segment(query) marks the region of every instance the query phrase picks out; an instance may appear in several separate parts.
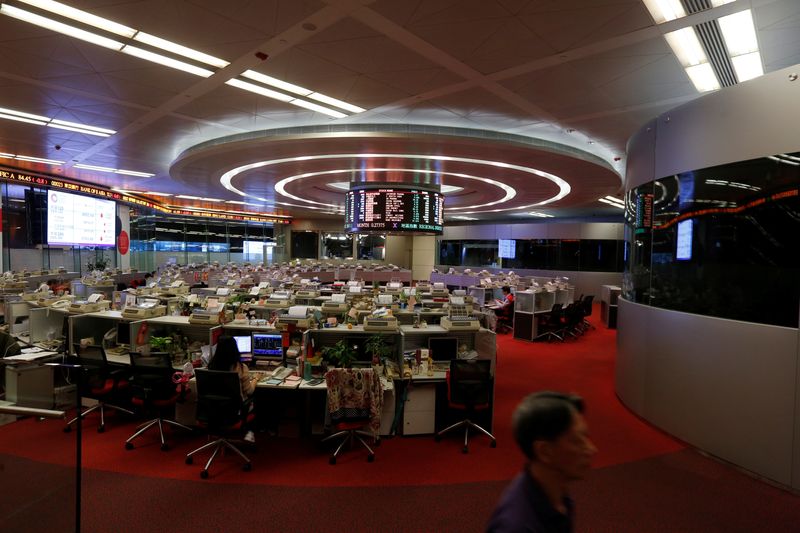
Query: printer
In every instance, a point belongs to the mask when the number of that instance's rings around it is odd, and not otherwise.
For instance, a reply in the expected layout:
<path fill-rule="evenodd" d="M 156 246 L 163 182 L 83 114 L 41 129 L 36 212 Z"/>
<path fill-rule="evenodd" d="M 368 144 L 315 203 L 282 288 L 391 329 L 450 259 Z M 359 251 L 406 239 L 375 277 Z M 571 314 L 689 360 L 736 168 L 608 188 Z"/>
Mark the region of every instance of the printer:
<path fill-rule="evenodd" d="M 449 315 L 441 318 L 440 325 L 445 329 L 449 331 L 478 331 L 480 328 L 480 322 L 469 314 L 468 307 L 462 304 L 450 304 L 449 311 Z"/>
<path fill-rule="evenodd" d="M 311 319 L 308 306 L 291 306 L 286 314 L 279 315 L 277 318 L 277 324 L 280 326 L 289 325 L 293 325 L 299 328 L 309 328 L 311 325 Z"/>
<path fill-rule="evenodd" d="M 158 300 L 149 299 L 135 305 L 129 305 L 124 308 L 122 312 L 123 319 L 139 320 L 166 315 L 166 306 L 162 305 L 158 305 Z"/>
<path fill-rule="evenodd" d="M 320 297 L 320 292 L 317 290 L 309 290 L 305 289 L 303 290 L 299 290 L 295 291 L 294 295 L 295 299 L 312 299 Z"/>
<path fill-rule="evenodd" d="M 71 313 L 88 313 L 97 312 L 110 309 L 111 302 L 107 300 L 102 300 L 103 296 L 102 294 L 94 293 L 96 294 L 91 294 L 87 300 L 75 300 L 69 305 L 68 310 Z"/>
<path fill-rule="evenodd" d="M 398 331 L 398 322 L 395 316 L 384 315 L 382 316 L 371 315 L 364 317 L 363 326 L 364 331 Z"/>
<path fill-rule="evenodd" d="M 190 315 L 188 320 L 190 324 L 207 325 L 216 325 L 220 323 L 220 309 L 209 310 L 195 309 Z M 224 310 L 224 319 L 226 322 L 233 319 L 233 313 L 229 310 Z"/>
<path fill-rule="evenodd" d="M 435 282 L 430 292 L 431 298 L 447 298 L 449 295 L 449 291 L 446 287 L 443 282 Z"/>
<path fill-rule="evenodd" d="M 292 300 L 289 294 L 285 292 L 275 292 L 270 295 L 263 305 L 264 308 L 269 309 L 284 309 L 289 308 L 292 304 Z"/>

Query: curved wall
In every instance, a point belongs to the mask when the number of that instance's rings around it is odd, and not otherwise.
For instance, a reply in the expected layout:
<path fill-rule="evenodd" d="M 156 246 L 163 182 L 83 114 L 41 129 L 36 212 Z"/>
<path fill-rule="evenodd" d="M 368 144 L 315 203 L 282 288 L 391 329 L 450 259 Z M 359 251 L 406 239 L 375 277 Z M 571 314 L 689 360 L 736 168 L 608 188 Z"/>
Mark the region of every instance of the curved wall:
<path fill-rule="evenodd" d="M 756 324 L 673 311 L 619 300 L 616 390 L 621 400 L 636 413 L 666 431 L 703 450 L 784 485 L 800 489 L 800 444 L 800 372 L 800 338 L 797 328 Z M 792 81 L 790 75 L 800 71 L 800 64 L 703 97 L 664 114 L 648 123 L 629 141 L 626 190 L 673 174 L 800 150 L 800 80 Z"/>

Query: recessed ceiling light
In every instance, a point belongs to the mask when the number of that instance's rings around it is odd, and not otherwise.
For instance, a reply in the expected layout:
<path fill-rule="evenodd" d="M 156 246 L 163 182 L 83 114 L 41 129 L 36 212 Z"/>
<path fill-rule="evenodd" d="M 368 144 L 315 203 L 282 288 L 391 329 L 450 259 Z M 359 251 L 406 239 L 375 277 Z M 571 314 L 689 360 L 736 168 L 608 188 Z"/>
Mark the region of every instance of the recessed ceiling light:
<path fill-rule="evenodd" d="M 613 201 L 608 200 L 605 198 L 601 198 L 597 201 L 622 209 L 626 208 L 625 207 L 624 203 L 620 203 Z"/>
<path fill-rule="evenodd" d="M 679 0 L 643 0 L 644 4 L 650 12 L 656 24 L 659 24 L 679 18 L 685 17 L 686 13 L 683 6 Z"/>
<path fill-rule="evenodd" d="M 66 5 L 52 0 L 20 0 L 21 2 L 59 15 L 82 23 L 91 26 L 128 38 L 133 38 L 137 30 L 112 21 Z"/>
<path fill-rule="evenodd" d="M 113 130 L 62 120 L 11 109 L 7 108 L 0 108 L 0 118 L 56 128 L 97 136 L 108 137 L 116 132 Z"/>
<path fill-rule="evenodd" d="M 299 107 L 302 107 L 310 110 L 319 112 L 335 118 L 343 118 L 347 116 L 346 114 L 341 112 L 330 109 L 320 105 L 305 101 L 301 99 L 294 99 L 288 102 Z"/>
<path fill-rule="evenodd" d="M 223 68 L 229 65 L 229 62 L 204 53 L 158 37 L 141 31 L 134 36 L 134 40 L 169 52 L 178 55 L 218 68 Z"/>
<path fill-rule="evenodd" d="M 695 87 L 699 92 L 706 92 L 719 89 L 720 87 L 719 82 L 710 64 L 704 63 L 705 64 L 696 65 L 685 69 L 688 75 Z"/>
<path fill-rule="evenodd" d="M 248 70 L 242 73 L 242 76 L 276 88 L 302 96 L 307 96 L 315 92 L 310 90 L 261 73 L 252 70 Z"/>
<path fill-rule="evenodd" d="M 212 75 L 212 71 L 181 61 L 136 47 L 127 45 L 120 50 L 126 54 L 142 59 L 175 69 L 206 78 Z"/>
<path fill-rule="evenodd" d="M 0 13 L 33 24 L 37 26 L 104 47 L 118 51 L 124 46 L 123 43 L 56 21 L 3 3 L 0 7 Z"/>
<path fill-rule="evenodd" d="M 295 98 L 248 82 L 233 78 L 224 82 L 228 85 L 252 92 L 270 98 L 284 102 L 290 102 Z"/>
<path fill-rule="evenodd" d="M 152 173 L 141 172 L 122 169 L 116 169 L 108 167 L 99 166 L 79 163 L 74 165 L 75 168 L 98 171 L 103 172 L 109 172 L 119 174 L 135 176 L 140 177 L 152 177 L 156 175 Z"/>

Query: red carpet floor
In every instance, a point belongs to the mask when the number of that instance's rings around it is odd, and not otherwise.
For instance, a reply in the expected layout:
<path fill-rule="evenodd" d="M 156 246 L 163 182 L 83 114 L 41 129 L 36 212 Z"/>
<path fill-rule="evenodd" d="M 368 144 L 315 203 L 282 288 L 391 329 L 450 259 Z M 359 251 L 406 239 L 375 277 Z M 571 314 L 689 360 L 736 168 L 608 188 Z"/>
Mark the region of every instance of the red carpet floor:
<path fill-rule="evenodd" d="M 104 501 L 104 507 L 91 506 L 84 512 L 85 531 L 137 531 L 174 529 L 197 531 L 291 531 L 434 531 L 481 531 L 501 490 L 524 462 L 511 437 L 510 415 L 519 399 L 534 390 L 551 389 L 576 392 L 586 398 L 588 422 L 599 451 L 590 479 L 575 485 L 579 531 L 798 531 L 794 524 L 800 523 L 800 501 L 789 493 L 776 489 L 702 456 L 632 415 L 615 397 L 613 381 L 616 333 L 598 325 L 578 340 L 562 343 L 528 343 L 499 335 L 495 419 L 496 449 L 490 449 L 485 439 L 475 438 L 468 455 L 461 454 L 458 437 L 435 444 L 432 438 L 394 438 L 384 440 L 372 465 L 360 453 L 346 454 L 335 467 L 327 465 L 327 456 L 313 440 L 259 436 L 259 450 L 251 455 L 253 472 L 242 473 L 237 462 L 228 456 L 213 467 L 211 480 L 198 480 L 200 465 L 185 466 L 182 455 L 202 443 L 202 437 L 173 434 L 171 451 L 161 452 L 156 440 L 142 441 L 135 450 L 125 451 L 122 444 L 136 423 L 125 418 L 109 417 L 105 434 L 97 434 L 89 417 L 84 442 L 84 502 Z M 69 465 L 73 465 L 74 434 L 63 434 L 60 422 L 27 420 L 0 427 L 0 484 L 20 486 L 13 498 L 0 504 L 0 531 L 57 531 L 65 529 L 51 522 L 69 516 L 68 508 L 31 528 L 29 501 L 63 507 L 70 500 Z M 42 490 L 50 478 L 62 489 Z"/>

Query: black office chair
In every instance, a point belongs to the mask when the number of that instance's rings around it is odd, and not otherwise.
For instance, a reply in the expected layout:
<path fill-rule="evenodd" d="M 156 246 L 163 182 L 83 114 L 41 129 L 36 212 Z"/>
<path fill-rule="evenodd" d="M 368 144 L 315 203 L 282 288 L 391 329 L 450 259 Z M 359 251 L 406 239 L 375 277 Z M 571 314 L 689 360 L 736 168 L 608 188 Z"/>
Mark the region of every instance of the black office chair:
<path fill-rule="evenodd" d="M 570 303 L 563 311 L 564 319 L 564 325 L 563 329 L 564 337 L 568 335 L 574 338 L 576 338 L 583 334 L 582 324 L 583 318 L 583 310 L 579 302 Z"/>
<path fill-rule="evenodd" d="M 593 295 L 586 295 L 581 303 L 583 314 L 582 326 L 584 331 L 588 329 L 596 329 L 587 319 L 592 314 L 593 310 Z"/>
<path fill-rule="evenodd" d="M 563 304 L 557 303 L 553 305 L 550 311 L 539 325 L 538 330 L 539 334 L 534 339 L 546 338 L 548 340 L 557 339 L 563 342 L 563 338 L 565 325 L 564 321 Z"/>
<path fill-rule="evenodd" d="M 76 342 L 74 349 L 80 367 L 78 385 L 81 397 L 95 399 L 98 403 L 84 411 L 68 422 L 64 429 L 65 433 L 71 431 L 72 424 L 94 411 L 100 411 L 100 422 L 97 431 L 101 433 L 105 431 L 105 409 L 108 408 L 128 414 L 133 415 L 133 412 L 112 403 L 120 399 L 122 392 L 128 388 L 128 382 L 125 378 L 128 370 L 122 368 L 114 369 L 108 364 L 105 351 L 101 346 L 82 346 Z"/>
<path fill-rule="evenodd" d="M 192 464 L 195 455 L 206 450 L 212 450 L 211 456 L 200 474 L 201 479 L 208 479 L 210 466 L 220 451 L 226 448 L 238 455 L 244 462 L 242 469 L 249 472 L 252 467 L 250 460 L 237 447 L 223 436 L 227 434 L 243 431 L 245 423 L 253 420 L 253 414 L 249 412 L 250 400 L 242 400 L 239 372 L 233 371 L 220 371 L 204 369 L 195 369 L 195 375 L 197 386 L 197 422 L 207 430 L 209 437 L 214 436 L 218 438 L 188 453 L 185 460 L 186 464 Z"/>
<path fill-rule="evenodd" d="M 133 441 L 152 427 L 157 427 L 160 435 L 161 449 L 165 451 L 169 449 L 163 430 L 164 424 L 190 431 L 192 429 L 164 416 L 168 412 L 174 412 L 175 404 L 187 393 L 184 384 L 176 385 L 172 378 L 175 371 L 172 366 L 170 355 L 166 353 L 145 355 L 130 352 L 131 374 L 130 382 L 132 397 L 132 404 L 140 408 L 145 413 L 156 411 L 157 417 L 137 427 L 136 431 L 125 441 L 125 448 L 129 450 L 134 448 Z"/>
<path fill-rule="evenodd" d="M 324 438 L 322 443 L 342 437 L 341 442 L 329 459 L 330 465 L 335 465 L 338 456 L 345 444 L 351 445 L 357 440 L 368 452 L 367 461 L 374 462 L 375 453 L 361 436 L 373 437 L 376 446 L 380 442 L 377 434 L 383 402 L 383 395 L 379 375 L 371 368 L 334 368 L 325 373 L 327 392 L 327 405 L 330 418 L 336 429 L 335 433 Z M 373 423 L 372 432 L 363 431 Z"/>
<path fill-rule="evenodd" d="M 462 453 L 468 453 L 469 437 L 469 432 L 471 428 L 491 438 L 490 444 L 491 448 L 496 448 L 496 439 L 489 431 L 472 421 L 477 411 L 488 409 L 491 405 L 492 378 L 491 371 L 491 361 L 475 359 L 471 360 L 461 360 L 456 359 L 451 360 L 450 369 L 447 374 L 448 402 L 451 408 L 465 411 L 465 418 L 435 434 L 436 443 L 440 441 L 442 436 L 453 429 L 464 427 L 464 445 L 462 449 Z"/>

